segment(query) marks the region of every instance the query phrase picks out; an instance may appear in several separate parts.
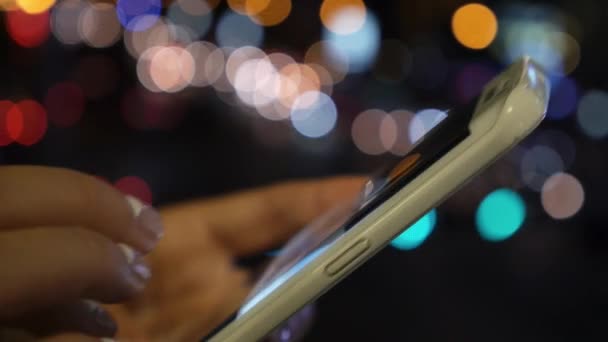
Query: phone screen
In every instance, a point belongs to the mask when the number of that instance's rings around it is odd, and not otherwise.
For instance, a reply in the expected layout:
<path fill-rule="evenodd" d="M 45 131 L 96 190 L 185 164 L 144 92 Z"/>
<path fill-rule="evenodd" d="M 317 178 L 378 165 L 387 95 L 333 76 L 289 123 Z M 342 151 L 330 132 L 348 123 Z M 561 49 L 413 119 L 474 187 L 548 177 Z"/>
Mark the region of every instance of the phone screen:
<path fill-rule="evenodd" d="M 238 311 L 213 332 L 216 333 L 230 323 L 239 318 L 257 305 L 270 294 L 285 284 L 308 264 L 320 256 L 332 243 L 346 234 L 363 218 L 400 190 L 450 150 L 469 136 L 469 124 L 473 116 L 477 100 L 476 98 L 468 104 L 448 111 L 427 123 L 424 129 L 428 132 L 419 139 L 405 156 L 389 162 L 366 183 L 359 196 L 353 201 L 340 205 L 306 226 L 284 246 L 262 274 L 252 291 Z"/>

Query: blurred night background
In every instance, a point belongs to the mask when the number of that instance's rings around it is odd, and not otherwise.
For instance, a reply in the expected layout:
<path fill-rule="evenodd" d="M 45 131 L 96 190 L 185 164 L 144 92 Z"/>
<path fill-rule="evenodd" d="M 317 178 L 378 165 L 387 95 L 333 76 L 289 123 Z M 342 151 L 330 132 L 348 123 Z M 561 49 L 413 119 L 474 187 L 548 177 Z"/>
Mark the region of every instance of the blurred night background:
<path fill-rule="evenodd" d="M 417 132 L 412 123 L 473 99 L 482 86 L 517 57 L 527 53 L 543 66 L 552 80 L 552 97 L 546 121 L 529 138 L 428 216 L 318 302 L 316 319 L 309 341 L 468 341 L 607 340 L 608 311 L 608 229 L 605 222 L 608 161 L 605 157 L 608 132 L 608 48 L 608 4 L 601 1 L 496 1 L 477 3 L 457 0 L 397 1 L 329 0 L 130 0 L 108 1 L 78 0 L 0 0 L 0 161 L 4 164 L 34 164 L 67 167 L 93 174 L 157 206 L 291 179 L 371 172 L 387 158 L 405 154 Z"/>

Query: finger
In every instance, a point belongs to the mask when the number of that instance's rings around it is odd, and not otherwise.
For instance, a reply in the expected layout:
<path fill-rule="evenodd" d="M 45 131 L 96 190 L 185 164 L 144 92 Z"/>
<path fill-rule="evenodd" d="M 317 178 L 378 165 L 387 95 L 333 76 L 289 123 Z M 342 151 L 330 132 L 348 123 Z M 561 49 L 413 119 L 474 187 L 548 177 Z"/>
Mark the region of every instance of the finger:
<path fill-rule="evenodd" d="M 215 199 L 205 200 L 171 208 L 164 213 L 169 223 L 174 218 L 189 217 L 193 225 L 198 221 L 206 222 L 216 237 L 236 254 L 245 254 L 275 247 L 280 243 L 285 241 L 305 224 L 336 205 L 352 199 L 360 192 L 365 179 L 361 177 L 338 177 L 320 180 L 295 181 L 243 192 Z"/>
<path fill-rule="evenodd" d="M 71 333 L 67 334 L 63 334 L 45 338 L 37 341 L 42 342 L 116 342 L 112 339 L 108 338 L 97 338 L 80 334 Z"/>
<path fill-rule="evenodd" d="M 117 331 L 117 324 L 109 313 L 97 302 L 89 300 L 79 300 L 66 304 L 55 305 L 51 308 L 41 311 L 18 320 L 13 326 L 33 333 L 39 336 L 50 336 L 65 332 L 76 332 L 92 336 L 101 337 L 110 337 L 115 335 Z"/>
<path fill-rule="evenodd" d="M 80 226 L 95 230 L 114 240 L 128 244 L 143 252 L 148 252 L 155 246 L 162 233 L 162 227 L 159 215 L 152 209 L 131 198 L 126 197 L 113 187 L 91 176 L 65 169 L 30 166 L 7 166 L 0 169 L 0 229 L 39 226 Z"/>
<path fill-rule="evenodd" d="M 82 228 L 31 228 L 0 233 L 0 274 L 3 278 L 0 282 L 0 321 L 18 317 L 62 303 L 74 301 L 80 298 L 94 299 L 106 302 L 113 302 L 123 300 L 142 290 L 150 275 L 147 267 L 134 251 L 124 245 L 117 245 L 98 233 Z"/>

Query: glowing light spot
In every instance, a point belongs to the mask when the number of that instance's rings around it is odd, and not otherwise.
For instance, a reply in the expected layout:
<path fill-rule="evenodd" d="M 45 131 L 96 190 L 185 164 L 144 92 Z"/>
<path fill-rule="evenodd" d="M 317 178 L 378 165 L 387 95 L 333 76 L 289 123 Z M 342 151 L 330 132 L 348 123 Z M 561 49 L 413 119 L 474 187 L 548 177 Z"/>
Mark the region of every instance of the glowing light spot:
<path fill-rule="evenodd" d="M 45 110 L 38 102 L 31 100 L 23 100 L 13 106 L 9 111 L 7 115 L 7 128 L 10 138 L 19 143 L 26 146 L 30 146 L 35 144 L 41 140 L 45 134 L 47 129 L 47 115 Z"/>
<path fill-rule="evenodd" d="M 541 194 L 541 201 L 544 209 L 552 218 L 559 219 L 566 219 L 571 217 L 578 213 L 582 207 L 584 202 L 584 190 L 578 179 L 571 175 L 566 173 L 557 173 L 548 178 L 543 186 Z"/>
<path fill-rule="evenodd" d="M 382 41 L 377 58 L 376 58 L 373 71 L 375 77 L 380 80 L 389 83 L 397 83 L 403 80 L 409 72 L 411 67 L 412 57 L 411 55 L 405 46 L 401 41 L 394 39 L 390 39 Z"/>
<path fill-rule="evenodd" d="M 388 149 L 383 142 L 381 138 L 381 126 L 387 115 L 384 111 L 377 109 L 371 109 L 363 112 L 358 115 L 353 122 L 351 130 L 352 139 L 354 143 L 361 152 L 371 155 L 379 155 L 386 152 Z M 392 126 L 397 124 L 393 121 Z"/>
<path fill-rule="evenodd" d="M 8 126 L 8 115 L 9 111 L 13 108 L 14 104 L 13 102 L 5 100 L 0 100 L 0 146 L 6 146 L 10 144 L 14 141 L 9 133 Z"/>
<path fill-rule="evenodd" d="M 306 66 L 311 68 L 316 74 L 319 80 L 321 88 L 321 91 L 328 95 L 331 95 L 333 91 L 333 84 L 334 84 L 332 76 L 326 68 L 318 64 L 306 64 Z"/>
<path fill-rule="evenodd" d="M 111 4 L 105 3 L 92 3 L 83 12 L 79 22 L 79 30 L 83 40 L 91 47 L 100 48 L 108 47 L 113 45 L 120 39 L 122 31 L 121 25 L 116 17 L 115 7 Z"/>
<path fill-rule="evenodd" d="M 255 14 L 251 16 L 252 20 L 259 25 L 269 27 L 278 25 L 286 20 L 292 11 L 292 0 L 272 0 L 264 7 L 265 3 L 269 0 L 247 0 L 247 11 Z M 260 10 L 263 6 L 264 8 Z"/>
<path fill-rule="evenodd" d="M 335 127 L 337 120 L 337 109 L 335 104 L 331 98 L 325 94 L 319 92 L 311 91 L 300 95 L 294 104 L 291 114 L 291 120 L 294 127 L 299 133 L 307 137 L 314 138 L 319 138 L 326 135 Z M 310 105 L 313 100 L 314 104 Z"/>
<path fill-rule="evenodd" d="M 564 165 L 564 169 L 567 169 L 574 164 L 576 153 L 576 147 L 574 141 L 569 135 L 562 131 L 553 129 L 546 129 L 542 130 L 539 130 L 528 139 L 531 143 L 531 146 L 540 145 L 546 146 L 558 153 Z"/>
<path fill-rule="evenodd" d="M 306 65 L 302 64 L 290 64 L 280 70 L 280 87 L 278 97 L 282 104 L 287 108 L 293 108 L 296 99 L 300 98 L 299 106 L 301 108 L 307 105 L 312 106 L 317 100 L 312 94 L 318 94 L 320 90 L 320 81 L 318 76 L 313 69 Z M 302 98 L 299 96 L 305 93 L 309 93 L 309 96 Z M 304 102 L 305 98 L 308 102 Z"/>
<path fill-rule="evenodd" d="M 12 40 L 22 47 L 30 48 L 37 47 L 44 43 L 48 38 L 50 34 L 50 28 L 49 26 L 50 16 L 48 12 L 44 12 L 37 14 L 29 14 L 19 10 L 6 12 L 6 24 L 7 30 Z"/>
<path fill-rule="evenodd" d="M 124 193 L 135 197 L 148 204 L 152 204 L 152 192 L 149 185 L 146 181 L 139 177 L 133 176 L 128 176 L 119 179 L 115 183 L 115 187 L 119 190 Z"/>
<path fill-rule="evenodd" d="M 48 114 L 49 121 L 59 127 L 68 127 L 74 125 L 80 120 L 85 108 L 85 98 L 82 90 L 75 82 L 63 82 L 55 85 L 48 90 L 44 101 Z"/>
<path fill-rule="evenodd" d="M 12 11 L 20 9 L 19 8 L 16 2 L 16 0 L 0 0 L 0 10 L 8 11 Z"/>
<path fill-rule="evenodd" d="M 171 29 L 165 20 L 160 19 L 151 27 L 147 30 L 143 31 L 137 31 L 133 32 L 129 31 L 124 31 L 124 43 L 131 56 L 138 58 L 147 50 L 154 47 L 168 46 L 175 42 L 177 37 L 176 36 L 177 31 Z"/>
<path fill-rule="evenodd" d="M 241 65 L 247 61 L 253 59 L 258 59 L 266 57 L 265 53 L 257 47 L 249 46 L 243 46 L 231 52 L 226 62 L 225 70 L 226 76 L 229 82 L 234 86 L 236 75 Z"/>
<path fill-rule="evenodd" d="M 179 0 L 170 5 L 167 15 L 167 19 L 172 23 L 185 29 L 192 40 L 201 38 L 206 35 L 211 27 L 213 17 L 212 16 L 212 12 L 205 1 L 199 0 Z"/>
<path fill-rule="evenodd" d="M 348 35 L 337 34 L 328 30 L 323 30 L 323 38 L 328 41 L 326 55 L 338 63 L 347 63 L 349 66 L 349 72 L 356 73 L 367 71 L 373 63 L 377 55 L 380 45 L 380 30 L 377 18 L 373 13 L 368 12 L 364 25 L 357 31 Z"/>
<path fill-rule="evenodd" d="M 160 17 L 162 6 L 161 0 L 118 0 L 116 7 L 117 17 L 126 30 L 133 31 L 143 31 L 148 29 L 153 26 Z"/>
<path fill-rule="evenodd" d="M 490 193 L 481 203 L 476 212 L 476 223 L 478 231 L 484 239 L 495 242 L 505 240 L 509 238 L 518 231 L 524 222 L 526 214 L 526 208 L 525 203 L 519 194 L 509 189 L 502 188 Z"/>
<path fill-rule="evenodd" d="M 550 99 L 547 112 L 547 117 L 556 120 L 560 120 L 565 118 L 574 113 L 578 104 L 579 96 L 579 88 L 575 81 L 570 78 L 566 77 L 561 79 L 556 83 L 552 82 L 553 87 L 552 87 Z"/>
<path fill-rule="evenodd" d="M 579 126 L 585 134 L 594 139 L 600 139 L 608 136 L 608 114 L 605 109 L 608 108 L 608 93 L 600 90 L 591 90 L 581 98 L 578 109 L 577 118 Z"/>
<path fill-rule="evenodd" d="M 457 102 L 463 104 L 468 103 L 481 93 L 484 86 L 498 74 L 497 70 L 489 66 L 482 64 L 469 64 L 462 68 L 458 73 L 456 77 L 454 86 L 456 99 Z"/>
<path fill-rule="evenodd" d="M 218 48 L 215 45 L 209 42 L 205 42 L 197 41 L 187 46 L 186 49 L 192 56 L 195 63 L 195 70 L 192 81 L 191 80 L 191 85 L 197 87 L 204 87 L 210 85 L 211 81 L 208 77 L 205 68 L 206 63 L 209 62 L 209 55 Z"/>
<path fill-rule="evenodd" d="M 324 0 L 321 7 L 320 14 L 321 20 L 324 26 L 329 30 L 337 34 L 346 35 L 356 32 L 362 28 L 366 19 L 367 10 L 363 0 Z"/>
<path fill-rule="evenodd" d="M 328 41 L 320 41 L 311 45 L 308 49 L 305 55 L 305 62 L 309 64 L 317 64 L 325 68 L 329 73 L 334 84 L 341 82 L 345 77 L 348 72 L 348 63 L 343 63 L 340 61 L 345 61 L 349 58 L 338 51 L 333 51 L 339 54 L 338 58 L 333 58 L 327 54 L 328 48 Z"/>
<path fill-rule="evenodd" d="M 436 224 L 437 218 L 437 213 L 435 209 L 433 209 L 408 228 L 390 243 L 393 247 L 402 250 L 411 250 L 420 246 L 428 237 L 432 232 Z"/>
<path fill-rule="evenodd" d="M 216 40 L 221 47 L 234 47 L 236 48 L 244 46 L 259 46 L 262 44 L 264 37 L 264 29 L 250 20 L 245 16 L 239 15 L 233 12 L 226 12 L 219 20 L 216 30 Z"/>
<path fill-rule="evenodd" d="M 397 110 L 390 113 L 389 114 L 395 126 L 395 132 L 396 136 L 393 143 L 390 145 L 384 144 L 384 146 L 388 148 L 392 154 L 399 156 L 404 156 L 411 150 L 412 144 L 410 140 L 409 133 L 409 128 L 415 115 L 413 112 L 405 110 Z"/>
<path fill-rule="evenodd" d="M 447 117 L 446 113 L 442 111 L 435 109 L 426 109 L 417 113 L 412 120 L 409 129 L 409 137 L 411 142 L 415 143 L 422 138 L 438 124 Z"/>
<path fill-rule="evenodd" d="M 496 16 L 491 9 L 482 4 L 472 3 L 460 7 L 454 14 L 452 20 L 452 31 L 457 40 L 464 46 L 471 49 L 482 49 L 490 45 L 495 38 L 498 30 L 498 24 Z"/>
<path fill-rule="evenodd" d="M 90 55 L 80 59 L 72 77 L 78 84 L 88 99 L 97 100 L 101 99 L 113 93 L 117 88 L 119 77 L 119 72 L 115 60 L 105 55 Z"/>
<path fill-rule="evenodd" d="M 209 55 L 207 60 L 204 65 L 204 71 L 205 75 L 211 84 L 215 87 L 219 81 L 225 73 L 224 71 L 227 58 L 223 49 L 215 48 Z"/>
<path fill-rule="evenodd" d="M 507 14 L 502 22 L 501 28 L 502 32 L 495 46 L 494 53 L 506 63 L 510 63 L 524 55 L 528 55 L 541 65 L 549 73 L 553 75 L 562 75 L 571 73 L 578 65 L 580 61 L 580 46 L 576 39 L 569 34 L 563 31 L 567 30 L 561 22 L 550 17 L 551 11 L 544 7 L 530 7 L 520 12 L 515 7 L 511 14 Z"/>
<path fill-rule="evenodd" d="M 228 5 L 233 11 L 243 15 L 253 16 L 261 12 L 269 6 L 272 0 L 227 0 Z"/>
<path fill-rule="evenodd" d="M 45 12 L 51 8 L 55 4 L 55 0 L 16 0 L 16 4 L 18 5 L 20 9 L 29 14 L 39 14 Z"/>
<path fill-rule="evenodd" d="M 553 174 L 564 170 L 564 164 L 559 154 L 548 146 L 539 145 L 527 150 L 522 159 L 520 168 L 522 179 L 527 186 L 533 190 L 540 191 L 546 179 Z"/>
<path fill-rule="evenodd" d="M 81 43 L 83 38 L 81 34 L 79 25 L 82 15 L 87 8 L 89 8 L 89 4 L 84 2 L 81 0 L 65 0 L 60 2 L 54 7 L 52 11 L 51 26 L 53 34 L 58 41 L 67 45 L 75 45 Z"/>
<path fill-rule="evenodd" d="M 213 87 L 218 93 L 218 97 L 223 100 L 226 99 L 219 93 L 225 93 L 233 96 L 234 89 L 228 78 L 227 67 L 228 59 L 236 49 L 228 47 L 219 48 L 210 55 L 210 60 L 214 63 L 206 63 L 206 69 L 211 78 L 215 78 L 215 80 L 211 83 Z M 234 102 L 234 98 L 232 98 L 227 103 L 233 106 Z M 212 67 L 217 64 L 223 67 L 216 69 Z"/>
<path fill-rule="evenodd" d="M 182 90 L 190 84 L 194 76 L 195 63 L 191 54 L 185 49 L 178 47 L 164 47 L 162 48 L 152 49 L 149 57 L 149 71 L 152 82 L 161 90 L 165 92 L 175 93 Z"/>

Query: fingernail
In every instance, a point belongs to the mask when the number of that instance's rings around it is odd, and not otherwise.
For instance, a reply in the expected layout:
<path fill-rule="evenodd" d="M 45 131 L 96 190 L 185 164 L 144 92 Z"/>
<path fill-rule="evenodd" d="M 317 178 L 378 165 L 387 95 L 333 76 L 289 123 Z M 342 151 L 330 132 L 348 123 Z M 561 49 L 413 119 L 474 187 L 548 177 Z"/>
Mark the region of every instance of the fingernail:
<path fill-rule="evenodd" d="M 151 271 L 148 265 L 141 259 L 140 259 L 134 263 L 131 267 L 132 271 L 140 280 L 145 282 L 146 281 L 150 279 L 151 275 Z"/>
<path fill-rule="evenodd" d="M 89 311 L 93 316 L 96 324 L 99 329 L 100 327 L 104 334 L 112 335 L 116 333 L 117 328 L 117 324 L 107 311 L 102 307 L 100 303 L 90 300 L 84 300 L 87 306 Z"/>
<path fill-rule="evenodd" d="M 127 194 L 126 198 L 132 209 L 133 213 L 138 225 L 142 229 L 146 231 L 153 236 L 157 240 L 161 239 L 164 231 L 160 214 L 153 208 L 144 204 L 138 199 Z"/>
<path fill-rule="evenodd" d="M 137 253 L 133 248 L 127 245 L 120 243 L 119 242 L 118 246 L 121 250 L 128 264 L 133 264 L 138 254 Z"/>

